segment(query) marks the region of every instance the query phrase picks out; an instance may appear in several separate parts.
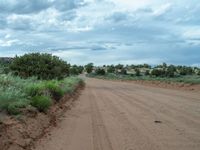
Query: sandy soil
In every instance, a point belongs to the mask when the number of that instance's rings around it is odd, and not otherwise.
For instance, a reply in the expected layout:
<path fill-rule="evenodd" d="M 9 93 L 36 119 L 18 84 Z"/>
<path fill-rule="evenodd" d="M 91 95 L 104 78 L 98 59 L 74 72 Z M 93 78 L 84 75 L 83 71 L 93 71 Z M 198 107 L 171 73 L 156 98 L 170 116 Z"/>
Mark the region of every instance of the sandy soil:
<path fill-rule="evenodd" d="M 86 88 L 73 108 L 65 114 L 57 128 L 54 129 L 49 136 L 38 141 L 36 150 L 200 150 L 200 93 L 189 91 L 180 91 L 146 86 L 132 83 L 107 81 L 95 79 L 86 79 Z"/>

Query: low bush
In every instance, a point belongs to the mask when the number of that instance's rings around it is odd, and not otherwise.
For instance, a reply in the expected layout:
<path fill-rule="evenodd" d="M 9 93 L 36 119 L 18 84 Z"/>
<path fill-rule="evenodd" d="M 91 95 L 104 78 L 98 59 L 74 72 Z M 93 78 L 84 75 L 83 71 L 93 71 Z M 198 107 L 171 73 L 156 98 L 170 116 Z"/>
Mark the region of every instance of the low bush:
<path fill-rule="evenodd" d="M 47 89 L 51 95 L 53 99 L 55 99 L 57 101 L 61 99 L 64 95 L 65 93 L 60 86 L 56 81 L 49 81 L 45 83 L 45 89 Z"/>
<path fill-rule="evenodd" d="M 98 75 L 105 75 L 105 73 L 106 73 L 104 69 L 99 68 L 95 70 L 95 73 Z"/>
<path fill-rule="evenodd" d="M 52 105 L 52 101 L 50 97 L 46 96 L 35 96 L 33 97 L 32 97 L 31 101 L 31 105 L 35 107 L 40 111 L 42 112 L 46 112 L 51 105 Z"/>

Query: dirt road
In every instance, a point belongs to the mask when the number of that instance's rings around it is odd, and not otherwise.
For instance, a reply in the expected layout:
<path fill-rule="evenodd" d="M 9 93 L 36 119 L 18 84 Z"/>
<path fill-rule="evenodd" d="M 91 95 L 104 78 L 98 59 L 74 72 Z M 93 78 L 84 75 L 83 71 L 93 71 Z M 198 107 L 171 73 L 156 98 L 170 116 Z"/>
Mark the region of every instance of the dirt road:
<path fill-rule="evenodd" d="M 106 81 L 95 79 L 86 79 L 86 88 L 73 108 L 65 114 L 62 121 L 57 128 L 52 131 L 50 136 L 39 141 L 36 148 L 38 150 L 200 150 L 200 92 L 196 93 L 180 91 L 144 86 L 130 83 Z"/>

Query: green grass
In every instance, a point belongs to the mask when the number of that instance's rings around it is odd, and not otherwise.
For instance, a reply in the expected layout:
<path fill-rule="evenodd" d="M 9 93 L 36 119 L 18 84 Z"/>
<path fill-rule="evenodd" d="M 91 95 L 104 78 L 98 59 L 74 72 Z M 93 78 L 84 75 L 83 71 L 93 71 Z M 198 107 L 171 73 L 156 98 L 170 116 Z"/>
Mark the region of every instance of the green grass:
<path fill-rule="evenodd" d="M 35 107 L 40 111 L 42 112 L 46 112 L 48 109 L 52 104 L 52 99 L 48 96 L 36 96 L 32 97 L 31 101 L 31 105 Z"/>
<path fill-rule="evenodd" d="M 156 81 L 169 82 L 167 83 L 174 82 L 184 83 L 193 84 L 200 84 L 200 76 L 196 75 L 181 76 L 177 77 L 170 78 L 166 77 L 159 77 L 143 76 L 138 76 L 124 75 L 108 74 L 107 74 L 103 76 L 95 75 L 96 74 L 92 74 L 88 75 L 88 77 L 92 77 L 101 79 L 116 80 L 135 80 L 152 81 Z"/>
<path fill-rule="evenodd" d="M 6 111 L 10 114 L 19 114 L 21 108 L 25 108 L 30 105 L 34 106 L 34 107 L 38 108 L 39 111 L 45 111 L 49 108 L 52 103 L 53 100 L 59 101 L 64 94 L 67 93 L 72 93 L 79 84 L 82 84 L 82 80 L 76 77 L 69 77 L 62 80 L 48 80 L 50 81 L 42 80 L 38 80 L 35 78 L 22 79 L 19 77 L 13 76 L 9 74 L 8 75 L 2 74 L 0 74 L 0 86 L 1 84 L 0 91 L 0 111 Z"/>

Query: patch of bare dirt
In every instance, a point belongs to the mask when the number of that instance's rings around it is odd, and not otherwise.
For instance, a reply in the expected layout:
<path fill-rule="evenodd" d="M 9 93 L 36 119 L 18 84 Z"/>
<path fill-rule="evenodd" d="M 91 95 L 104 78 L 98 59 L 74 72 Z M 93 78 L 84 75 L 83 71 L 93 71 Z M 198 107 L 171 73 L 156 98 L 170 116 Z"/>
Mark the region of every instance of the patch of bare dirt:
<path fill-rule="evenodd" d="M 21 115 L 19 116 L 14 116 L 16 117 L 6 115 L 2 112 L 0 116 L 0 150 L 28 150 L 32 148 L 30 147 L 34 147 L 34 143 L 39 139 L 48 134 L 51 128 L 56 126 L 59 121 L 59 119 L 67 110 L 71 109 L 72 105 L 73 105 L 73 101 L 77 99 L 80 93 L 80 92 L 83 88 L 83 86 L 81 87 L 77 87 L 74 93 L 70 94 L 64 96 L 61 100 L 51 107 L 47 113 L 41 113 L 32 107 L 25 109 Z"/>

